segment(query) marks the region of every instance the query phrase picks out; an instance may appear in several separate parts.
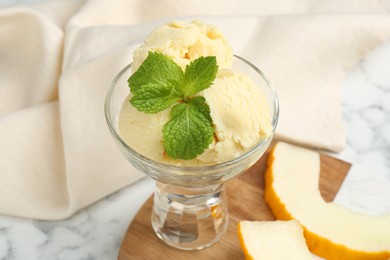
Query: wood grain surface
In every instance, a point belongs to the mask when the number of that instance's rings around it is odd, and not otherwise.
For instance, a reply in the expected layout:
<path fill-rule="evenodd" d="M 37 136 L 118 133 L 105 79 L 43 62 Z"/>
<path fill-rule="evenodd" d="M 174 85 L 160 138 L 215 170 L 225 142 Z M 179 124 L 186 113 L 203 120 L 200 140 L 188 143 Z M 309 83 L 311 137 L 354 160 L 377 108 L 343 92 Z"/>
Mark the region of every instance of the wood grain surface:
<path fill-rule="evenodd" d="M 227 183 L 229 221 L 228 230 L 220 241 L 208 248 L 198 251 L 185 251 L 176 249 L 169 246 L 157 238 L 151 226 L 151 216 L 153 197 L 150 197 L 137 214 L 131 223 L 126 233 L 119 252 L 118 259 L 122 260 L 133 259 L 169 259 L 173 260 L 180 259 L 244 259 L 239 243 L 237 235 L 237 225 L 240 220 L 275 220 L 273 215 L 263 198 L 264 184 L 264 175 L 266 167 L 266 163 L 269 153 L 267 152 L 257 163 L 244 173 L 238 177 L 231 180 Z M 321 154 L 321 173 L 319 186 L 323 198 L 327 201 L 332 201 L 337 193 L 351 165 L 343 161 Z"/>

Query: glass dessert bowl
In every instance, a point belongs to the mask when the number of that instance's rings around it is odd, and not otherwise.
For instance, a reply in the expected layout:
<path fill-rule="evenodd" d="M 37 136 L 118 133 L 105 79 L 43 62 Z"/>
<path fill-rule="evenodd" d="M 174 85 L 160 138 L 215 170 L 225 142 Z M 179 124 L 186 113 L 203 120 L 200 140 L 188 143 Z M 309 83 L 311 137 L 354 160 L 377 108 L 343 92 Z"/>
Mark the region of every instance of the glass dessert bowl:
<path fill-rule="evenodd" d="M 156 187 L 152 215 L 152 226 L 157 236 L 166 243 L 177 248 L 187 250 L 196 250 L 205 248 L 218 241 L 223 235 L 227 228 L 228 221 L 227 198 L 224 187 L 226 181 L 242 173 L 250 167 L 261 157 L 268 147 L 272 139 L 279 117 L 279 109 L 277 96 L 266 76 L 255 66 L 241 57 L 235 56 L 233 62 L 233 67 L 235 71 L 244 73 L 252 79 L 264 94 L 269 107 L 272 127 L 272 134 L 266 138 L 259 141 L 237 158 L 219 164 L 194 167 L 188 167 L 172 165 L 153 160 L 144 156 L 133 149 L 123 140 L 118 129 L 118 121 L 123 103 L 129 93 L 127 81 L 131 74 L 131 64 L 125 67 L 114 79 L 107 93 L 105 104 L 105 115 L 109 129 L 120 150 L 134 167 L 156 181 Z"/>

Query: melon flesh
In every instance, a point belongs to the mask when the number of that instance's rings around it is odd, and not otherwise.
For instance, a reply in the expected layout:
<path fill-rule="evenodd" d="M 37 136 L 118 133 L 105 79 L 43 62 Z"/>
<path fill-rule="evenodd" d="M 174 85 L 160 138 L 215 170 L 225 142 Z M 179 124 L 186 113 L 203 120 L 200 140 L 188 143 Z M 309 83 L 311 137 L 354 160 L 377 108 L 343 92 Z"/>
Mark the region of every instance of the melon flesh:
<path fill-rule="evenodd" d="M 239 221 L 238 232 L 241 246 L 247 259 L 262 260 L 284 260 L 289 259 L 312 260 L 313 258 L 305 242 L 303 235 L 303 231 L 298 221 L 294 220 L 288 221 Z"/>
<path fill-rule="evenodd" d="M 280 142 L 275 146 L 271 155 L 266 175 L 265 199 L 275 215 L 279 219 L 297 219 L 304 229 L 306 240 L 311 251 L 328 259 L 388 259 L 390 255 L 390 215 L 380 216 L 371 216 L 352 211 L 339 205 L 324 201 L 319 191 L 320 161 L 319 153 Z"/>

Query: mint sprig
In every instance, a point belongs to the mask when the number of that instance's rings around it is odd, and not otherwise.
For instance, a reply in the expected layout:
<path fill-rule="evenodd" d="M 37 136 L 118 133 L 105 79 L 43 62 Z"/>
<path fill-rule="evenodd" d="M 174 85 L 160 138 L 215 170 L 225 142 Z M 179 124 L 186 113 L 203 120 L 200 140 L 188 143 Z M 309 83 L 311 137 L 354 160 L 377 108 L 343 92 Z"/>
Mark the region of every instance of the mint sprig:
<path fill-rule="evenodd" d="M 209 88 L 215 78 L 218 68 L 216 62 L 216 57 L 206 57 L 202 56 L 190 63 L 190 65 L 186 67 L 184 75 L 184 87 L 183 91 L 185 96 L 193 95 L 203 90 Z"/>
<path fill-rule="evenodd" d="M 168 156 L 175 159 L 183 159 L 188 160 L 194 158 L 208 148 L 213 139 L 214 130 L 212 126 L 212 123 L 209 119 L 209 115 L 204 114 L 205 110 L 204 107 L 208 107 L 203 97 L 195 97 L 187 103 L 182 103 L 175 105 L 172 109 L 170 114 L 171 118 L 163 127 L 163 132 L 164 148 Z M 202 99 L 202 101 L 196 102 L 192 102 L 197 99 Z"/>
<path fill-rule="evenodd" d="M 182 159 L 187 160 L 192 159 L 205 151 L 213 140 L 214 131 L 210 114 L 210 109 L 204 98 L 195 95 L 211 86 L 216 76 L 218 69 L 216 61 L 216 57 L 212 56 L 198 58 L 187 65 L 184 71 L 173 61 L 169 57 L 157 52 L 149 52 L 148 56 L 135 73 L 128 80 L 130 90 L 134 95 L 129 101 L 137 110 L 147 113 L 156 113 L 166 109 L 172 107 L 169 120 L 163 127 L 163 144 L 167 155 L 174 159 Z"/>
<path fill-rule="evenodd" d="M 172 89 L 174 86 L 167 87 L 154 83 L 150 83 L 143 86 L 134 92 L 134 96 L 130 101 L 133 106 L 137 108 L 137 110 L 147 113 L 156 113 L 160 111 L 164 110 L 174 104 L 181 100 L 180 96 L 172 93 Z"/>
<path fill-rule="evenodd" d="M 184 74 L 182 70 L 174 61 L 170 59 L 166 56 L 160 53 L 156 52 L 149 52 L 147 57 L 138 69 L 128 80 L 130 90 L 133 94 L 142 87 L 148 84 L 152 83 L 160 85 L 161 87 L 165 87 L 169 88 L 175 83 L 182 82 L 184 78 Z"/>

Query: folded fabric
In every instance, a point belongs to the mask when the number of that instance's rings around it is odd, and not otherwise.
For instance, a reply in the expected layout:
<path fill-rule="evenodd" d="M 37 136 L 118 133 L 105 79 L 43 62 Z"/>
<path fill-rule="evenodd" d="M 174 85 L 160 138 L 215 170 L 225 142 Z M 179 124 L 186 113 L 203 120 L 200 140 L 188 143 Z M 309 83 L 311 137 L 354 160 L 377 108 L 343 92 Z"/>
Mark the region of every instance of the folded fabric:
<path fill-rule="evenodd" d="M 339 151 L 345 146 L 345 137 L 340 108 L 340 83 L 346 71 L 359 61 L 364 55 L 390 38 L 390 15 L 383 13 L 389 6 L 358 1 L 343 2 L 339 10 L 347 11 L 350 6 L 354 12 L 369 10 L 371 14 L 335 13 L 335 6 L 340 6 L 338 2 L 291 1 L 284 5 L 280 2 L 252 1 L 242 4 L 237 1 L 174 1 L 98 0 L 86 1 L 55 1 L 27 6 L 17 6 L 0 9 L 0 192 L 0 213 L 39 219 L 61 219 L 144 176 L 135 170 L 120 153 L 110 135 L 104 118 L 103 105 L 107 89 L 115 75 L 132 60 L 132 52 L 155 27 L 172 20 L 188 20 L 199 19 L 219 27 L 233 47 L 234 53 L 249 60 L 263 70 L 273 84 L 280 99 L 281 114 L 277 134 L 277 138 L 317 148 Z"/>

